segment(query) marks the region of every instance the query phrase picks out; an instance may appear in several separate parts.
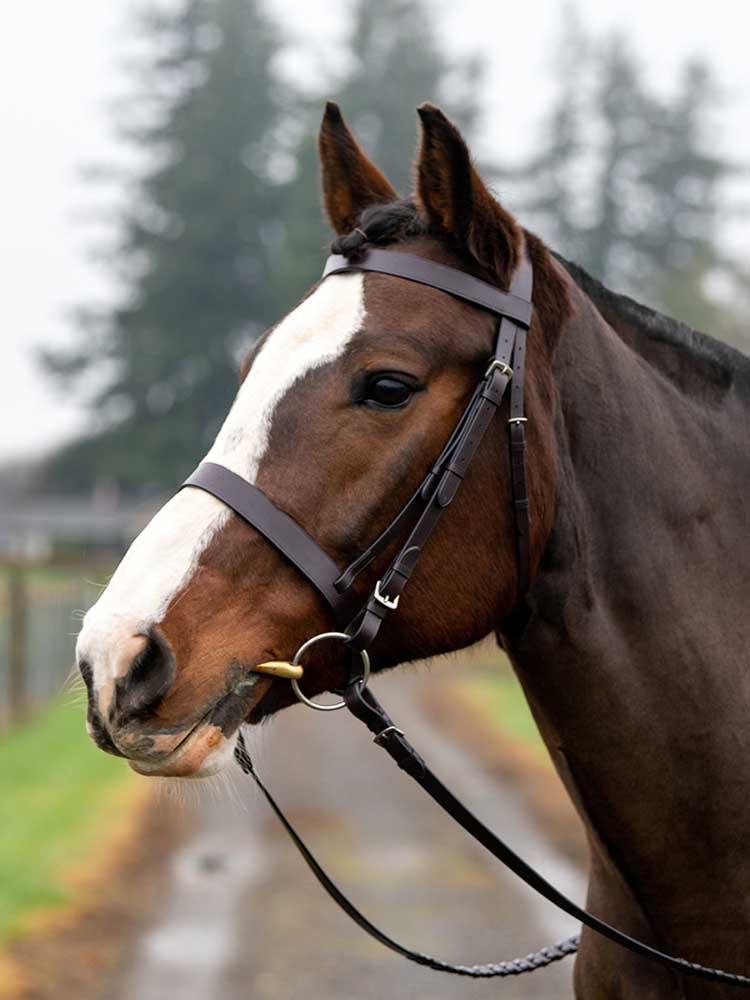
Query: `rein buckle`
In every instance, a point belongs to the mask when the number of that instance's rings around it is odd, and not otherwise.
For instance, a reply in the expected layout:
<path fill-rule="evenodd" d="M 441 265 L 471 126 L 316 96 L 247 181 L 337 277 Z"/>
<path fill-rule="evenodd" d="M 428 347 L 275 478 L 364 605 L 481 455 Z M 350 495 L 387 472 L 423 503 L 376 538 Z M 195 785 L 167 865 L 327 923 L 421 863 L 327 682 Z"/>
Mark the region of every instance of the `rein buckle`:
<path fill-rule="evenodd" d="M 394 725 L 389 725 L 374 737 L 372 742 L 380 747 L 385 740 L 392 732 L 402 737 L 406 737 L 403 731 Z"/>

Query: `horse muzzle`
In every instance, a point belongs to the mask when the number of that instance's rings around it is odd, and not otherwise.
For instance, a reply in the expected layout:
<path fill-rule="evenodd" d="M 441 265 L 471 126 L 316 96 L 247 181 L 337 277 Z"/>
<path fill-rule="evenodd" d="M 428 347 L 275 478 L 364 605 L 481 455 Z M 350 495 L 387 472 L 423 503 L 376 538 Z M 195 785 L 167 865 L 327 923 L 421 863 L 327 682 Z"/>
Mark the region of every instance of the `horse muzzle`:
<path fill-rule="evenodd" d="M 133 711 L 133 701 L 118 683 L 107 692 L 89 690 L 88 729 L 89 735 L 98 747 L 106 752 L 125 758 L 137 773 L 149 776 L 202 777 L 217 773 L 231 758 L 240 725 L 261 700 L 271 685 L 272 677 L 256 673 L 242 673 L 227 692 L 221 695 L 199 718 L 172 725 L 164 725 L 144 707 Z"/>

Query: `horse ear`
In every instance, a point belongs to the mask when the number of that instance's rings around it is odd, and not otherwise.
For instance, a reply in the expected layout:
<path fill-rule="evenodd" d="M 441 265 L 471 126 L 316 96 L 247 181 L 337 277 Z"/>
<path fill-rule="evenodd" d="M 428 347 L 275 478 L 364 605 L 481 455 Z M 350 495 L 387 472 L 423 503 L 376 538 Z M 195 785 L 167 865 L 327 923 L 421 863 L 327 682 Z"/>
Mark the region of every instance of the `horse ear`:
<path fill-rule="evenodd" d="M 337 104 L 327 101 L 319 135 L 319 148 L 324 209 L 330 224 L 338 235 L 349 233 L 354 229 L 363 210 L 372 204 L 394 200 L 399 196 L 387 179 L 363 152 L 345 123 Z"/>
<path fill-rule="evenodd" d="M 424 103 L 418 110 L 422 127 L 422 138 L 417 160 L 417 194 L 424 215 L 431 226 L 452 238 L 461 249 L 469 253 L 480 265 L 505 283 L 516 266 L 521 234 L 520 228 L 513 217 L 495 200 L 473 167 L 467 146 L 458 130 L 436 106 Z"/>

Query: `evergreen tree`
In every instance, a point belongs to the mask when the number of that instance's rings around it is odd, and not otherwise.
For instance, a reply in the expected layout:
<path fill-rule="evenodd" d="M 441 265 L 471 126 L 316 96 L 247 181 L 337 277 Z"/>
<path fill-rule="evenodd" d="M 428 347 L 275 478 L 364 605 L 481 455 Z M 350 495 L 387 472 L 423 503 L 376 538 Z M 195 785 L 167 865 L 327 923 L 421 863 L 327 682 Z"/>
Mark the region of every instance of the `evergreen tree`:
<path fill-rule="evenodd" d="M 408 164 L 416 133 L 415 106 L 451 87 L 451 110 L 469 131 L 476 111 L 469 98 L 479 70 L 474 61 L 452 62 L 442 54 L 432 32 L 430 16 L 420 0 L 357 1 L 354 11 L 349 68 L 338 83 L 323 82 L 313 98 L 282 91 L 271 70 L 282 43 L 254 0 L 181 0 L 176 9 L 150 8 L 139 33 L 146 44 L 146 65 L 136 65 L 133 76 L 142 86 L 129 103 L 139 111 L 137 123 L 128 120 L 124 132 L 145 165 L 137 175 L 119 224 L 120 238 L 104 263 L 123 275 L 123 297 L 114 309 L 79 314 L 80 340 L 75 351 L 47 356 L 47 367 L 65 385 L 100 383 L 91 397 L 92 433 L 59 452 L 45 467 L 46 482 L 73 491 L 89 490 L 97 480 L 113 480 L 127 490 L 145 492 L 174 487 L 208 447 L 236 389 L 237 350 L 285 312 L 318 276 L 330 234 L 321 217 L 316 138 L 324 97 L 337 99 L 377 160 L 403 190 L 408 190 Z M 281 181 L 288 160 L 296 167 L 291 180 Z"/>
<path fill-rule="evenodd" d="M 517 168 L 500 173 L 504 180 L 515 183 L 517 207 L 551 244 L 612 287 L 624 291 L 695 326 L 737 342 L 736 326 L 726 302 L 719 302 L 711 294 L 712 280 L 718 275 L 734 279 L 738 266 L 719 250 L 723 184 L 735 169 L 709 150 L 709 123 L 717 105 L 717 90 L 707 66 L 697 60 L 686 63 L 673 98 L 657 95 L 648 85 L 642 65 L 625 38 L 617 33 L 598 46 L 584 33 L 573 9 L 568 7 L 556 48 L 560 54 L 555 62 L 556 97 L 537 149 Z"/>
<path fill-rule="evenodd" d="M 271 180 L 280 97 L 269 66 L 279 46 L 275 31 L 252 0 L 186 0 L 173 12 L 155 9 L 144 18 L 140 33 L 147 44 L 146 64 L 134 69 L 143 92 L 133 100 L 139 116 L 122 129 L 144 163 L 121 215 L 117 244 L 105 262 L 122 273 L 124 291 L 118 305 L 97 315 L 81 313 L 81 340 L 74 351 L 46 358 L 49 368 L 66 382 L 79 375 L 100 383 L 91 400 L 93 434 L 63 450 L 47 467 L 47 476 L 55 485 L 74 490 L 89 489 L 97 479 L 112 479 L 127 489 L 149 490 L 174 486 L 206 449 L 236 389 L 236 351 L 279 313 L 272 282 L 273 222 L 279 208 L 279 187 Z"/>
<path fill-rule="evenodd" d="M 566 2 L 554 44 L 550 68 L 556 82 L 548 113 L 544 116 L 534 152 L 517 168 L 494 167 L 494 176 L 505 185 L 511 185 L 527 226 L 538 230 L 551 244 L 570 257 L 581 260 L 586 250 L 582 240 L 581 199 L 581 161 L 584 156 L 585 102 L 584 69 L 590 56 L 590 42 L 582 24 L 576 7 Z"/>
<path fill-rule="evenodd" d="M 593 100 L 593 112 L 602 134 L 594 182 L 591 187 L 591 222 L 583 230 L 581 264 L 605 281 L 632 289 L 639 287 L 639 279 L 648 268 L 637 249 L 642 234 L 639 203 L 645 192 L 639 189 L 639 178 L 644 160 L 648 156 L 654 101 L 644 88 L 642 71 L 625 38 L 618 33 L 612 36 L 602 52 Z"/>
<path fill-rule="evenodd" d="M 723 183 L 733 171 L 732 166 L 707 150 L 707 125 L 716 103 L 716 88 L 708 67 L 700 61 L 690 61 L 684 68 L 677 96 L 671 104 L 655 104 L 650 133 L 650 148 L 640 180 L 649 196 L 639 238 L 641 251 L 653 269 L 651 287 L 654 297 L 666 311 L 690 320 L 694 326 L 710 329 L 718 320 L 723 329 L 726 319 L 707 290 L 710 277 L 722 270 L 732 270 L 732 263 L 719 248 L 719 224 L 722 214 L 720 195 Z"/>
<path fill-rule="evenodd" d="M 448 58 L 437 43 L 428 9 L 422 0 L 356 0 L 349 43 L 350 67 L 339 82 L 328 86 L 324 95 L 340 104 L 347 121 L 378 166 L 401 193 L 408 194 L 412 188 L 409 166 L 417 135 L 416 107 L 425 101 L 445 99 L 447 108 L 467 136 L 471 134 L 477 115 L 475 97 L 481 66 L 475 59 L 455 60 Z M 296 148 L 297 173 L 284 194 L 289 218 L 282 269 L 278 276 L 286 289 L 298 295 L 319 276 L 324 251 L 332 236 L 321 215 L 316 136 L 321 117 L 322 100 L 312 102 Z"/>
<path fill-rule="evenodd" d="M 641 66 L 623 44 L 616 41 L 605 51 L 601 66 L 602 82 L 598 95 L 598 105 L 606 136 L 598 181 L 595 224 L 585 234 L 584 265 L 612 284 L 700 329 L 731 339 L 731 310 L 711 294 L 711 279 L 722 272 L 730 276 L 735 265 L 719 248 L 723 185 L 735 168 L 708 150 L 708 126 L 717 101 L 717 91 L 707 65 L 694 59 L 685 65 L 673 99 L 658 97 L 646 89 Z"/>
<path fill-rule="evenodd" d="M 416 107 L 426 101 L 445 100 L 460 127 L 470 134 L 478 111 L 470 95 L 479 75 L 479 65 L 474 59 L 462 64 L 447 57 L 438 44 L 429 10 L 422 0 L 381 0 L 377 3 L 359 0 L 355 8 L 353 28 L 349 46 L 352 58 L 352 69 L 337 90 L 336 100 L 345 112 L 347 120 L 372 157 L 397 190 L 407 194 L 411 188 L 410 163 L 416 135 Z"/>

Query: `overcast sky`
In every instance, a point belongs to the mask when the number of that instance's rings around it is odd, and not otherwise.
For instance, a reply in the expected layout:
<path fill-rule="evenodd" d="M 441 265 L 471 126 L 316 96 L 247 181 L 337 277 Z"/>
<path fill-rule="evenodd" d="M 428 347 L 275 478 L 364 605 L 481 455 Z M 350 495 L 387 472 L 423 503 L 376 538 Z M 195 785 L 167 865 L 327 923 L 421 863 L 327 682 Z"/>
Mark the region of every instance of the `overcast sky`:
<path fill-rule="evenodd" d="M 0 367 L 0 460 L 48 449 L 83 426 L 84 417 L 73 400 L 62 399 L 44 379 L 33 360 L 36 346 L 65 343 L 71 334 L 64 315 L 71 304 L 108 297 L 108 285 L 84 253 L 92 231 L 81 218 L 92 203 L 79 165 L 111 156 L 114 149 L 107 125 L 107 102 L 117 91 L 118 42 L 133 0 L 76 0 L 67 4 L 9 4 L 3 14 L 0 48 L 0 133 L 2 137 L 0 245 L 2 360 Z M 545 64 L 560 6 L 557 0 L 433 0 L 445 43 L 462 51 L 479 51 L 490 60 L 487 93 L 483 95 L 485 151 L 511 156 L 523 149 L 550 96 Z M 709 6 L 664 0 L 578 0 L 583 21 L 592 31 L 620 25 L 632 35 L 656 82 L 668 90 L 682 59 L 695 52 L 710 59 L 730 99 L 718 127 L 717 142 L 730 154 L 750 162 L 750 62 L 747 55 L 748 19 L 737 0 L 712 0 Z M 269 8 L 293 29 L 300 45 L 319 44 L 336 52 L 349 4 L 340 0 L 269 0 Z"/>

